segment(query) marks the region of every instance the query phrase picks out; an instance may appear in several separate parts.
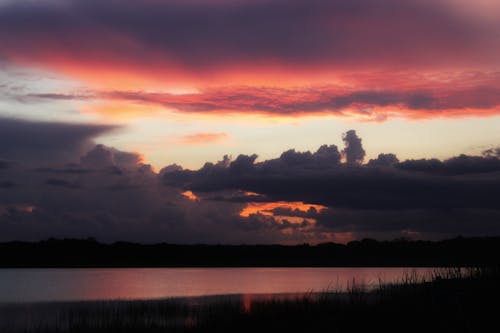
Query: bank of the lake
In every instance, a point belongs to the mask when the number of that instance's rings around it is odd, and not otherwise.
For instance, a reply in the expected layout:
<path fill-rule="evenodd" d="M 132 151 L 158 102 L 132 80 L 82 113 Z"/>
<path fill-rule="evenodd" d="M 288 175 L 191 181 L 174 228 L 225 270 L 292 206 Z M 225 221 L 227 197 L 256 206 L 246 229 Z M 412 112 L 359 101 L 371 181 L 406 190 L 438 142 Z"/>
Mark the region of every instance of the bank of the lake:
<path fill-rule="evenodd" d="M 454 267 L 494 265 L 500 263 L 500 237 L 479 237 L 465 238 L 459 237 L 454 239 L 430 241 L 398 239 L 390 241 L 380 241 L 368 239 L 341 244 L 333 243 L 292 245 L 238 245 L 168 244 L 164 243 L 154 244 L 142 244 L 123 242 L 101 243 L 93 239 L 53 239 L 37 242 L 10 242 L 0 243 L 0 268 L 93 268 L 184 267 L 405 267 Z"/>

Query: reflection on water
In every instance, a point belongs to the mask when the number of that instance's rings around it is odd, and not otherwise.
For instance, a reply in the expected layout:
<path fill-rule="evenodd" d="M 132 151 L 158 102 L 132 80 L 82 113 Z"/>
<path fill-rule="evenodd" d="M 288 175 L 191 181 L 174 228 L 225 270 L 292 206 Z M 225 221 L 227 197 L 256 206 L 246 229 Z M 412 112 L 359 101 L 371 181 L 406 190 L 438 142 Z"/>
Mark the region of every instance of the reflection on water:
<path fill-rule="evenodd" d="M 264 294 L 318 292 L 328 290 L 344 291 L 353 282 L 371 288 L 376 286 L 382 281 L 386 283 L 397 282 L 406 274 L 414 272 L 420 275 L 429 275 L 434 269 L 420 268 L 254 268 L 155 268 L 151 269 L 125 268 L 123 269 L 0 269 L 0 302 L 64 301 L 69 300 L 151 299 L 155 298 L 236 294 Z"/>

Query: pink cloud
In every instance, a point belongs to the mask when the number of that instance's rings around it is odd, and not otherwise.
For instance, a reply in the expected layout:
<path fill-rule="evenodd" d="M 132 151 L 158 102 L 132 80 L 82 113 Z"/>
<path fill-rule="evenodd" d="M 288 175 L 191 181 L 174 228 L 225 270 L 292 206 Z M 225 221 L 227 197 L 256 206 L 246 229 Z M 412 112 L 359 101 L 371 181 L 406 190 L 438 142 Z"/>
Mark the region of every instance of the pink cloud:
<path fill-rule="evenodd" d="M 228 139 L 229 137 L 228 133 L 216 132 L 213 133 L 209 132 L 204 133 L 197 133 L 183 136 L 179 140 L 180 143 L 190 145 L 198 145 L 218 143 L 222 142 Z"/>

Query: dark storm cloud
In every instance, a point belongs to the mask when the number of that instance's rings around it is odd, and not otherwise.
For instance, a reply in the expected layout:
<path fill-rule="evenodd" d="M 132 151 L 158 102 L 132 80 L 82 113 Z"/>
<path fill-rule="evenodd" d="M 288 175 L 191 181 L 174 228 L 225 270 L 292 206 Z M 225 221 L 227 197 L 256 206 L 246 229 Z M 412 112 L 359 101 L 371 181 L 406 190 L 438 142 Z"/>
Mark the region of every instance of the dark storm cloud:
<path fill-rule="evenodd" d="M 48 179 L 46 182 L 47 185 L 64 187 L 67 188 L 80 188 L 80 185 L 76 183 L 72 183 L 67 181 L 63 179 L 51 178 L 52 179 Z"/>
<path fill-rule="evenodd" d="M 72 163 L 70 163 L 62 167 L 40 167 L 33 170 L 40 173 L 55 174 L 84 174 L 89 172 L 91 171 L 86 168 L 85 168 L 78 164 Z"/>
<path fill-rule="evenodd" d="M 15 185 L 16 184 L 10 181 L 0 181 L 0 188 L 5 188 L 3 189 L 14 187 Z"/>
<path fill-rule="evenodd" d="M 342 165 L 338 167 L 319 169 L 309 164 L 293 168 L 287 168 L 279 171 L 274 168 L 268 168 L 270 162 L 263 162 L 241 174 L 233 173 L 230 168 L 199 172 L 179 171 L 163 175 L 168 184 L 185 181 L 182 185 L 193 191 L 207 192 L 233 189 L 256 192 L 264 195 L 271 201 L 301 201 L 335 207 L 358 209 L 423 209 L 468 207 L 473 208 L 488 208 L 495 209 L 499 207 L 497 198 L 500 194 L 500 185 L 499 170 L 491 174 L 468 174 L 459 177 L 448 175 L 443 171 L 440 175 L 411 172 L 395 169 L 382 169 L 365 166 L 353 167 Z"/>
<path fill-rule="evenodd" d="M 93 138 L 117 128 L 112 126 L 101 125 L 59 123 L 37 122 L 33 121 L 4 118 L 0 118 L 0 158 L 17 161 L 31 165 L 44 165 L 61 162 L 70 162 L 78 159 L 83 151 L 91 146 Z"/>
<path fill-rule="evenodd" d="M 313 219 L 316 223 L 313 228 L 314 232 L 352 233 L 355 237 L 395 237 L 440 238 L 460 235 L 491 235 L 500 233 L 500 205 L 498 201 L 500 194 L 500 160 L 489 151 L 483 156 L 471 156 L 461 155 L 443 161 L 435 159 L 409 160 L 400 162 L 394 154 L 381 154 L 364 165 L 352 162 L 359 161 L 364 150 L 356 133 L 351 130 L 345 143 L 353 148 L 350 163 L 341 163 L 339 149 L 335 146 L 322 146 L 316 153 L 289 150 L 276 159 L 255 163 L 256 156 L 239 155 L 236 161 L 245 161 L 244 168 L 234 168 L 232 163 L 207 164 L 199 171 L 181 170 L 177 169 L 161 175 L 164 183 L 183 187 L 206 199 L 230 202 L 302 202 L 326 206 L 326 209 L 310 209 L 306 211 L 295 209 L 283 205 L 264 211 L 278 216 Z M 226 196 L 217 194 L 225 191 L 255 192 L 260 195 L 244 196 Z M 329 150 L 325 163 L 319 163 L 319 157 Z"/>
<path fill-rule="evenodd" d="M 8 169 L 14 165 L 14 164 L 16 164 L 11 161 L 5 160 L 1 160 L 0 158 L 0 170 L 7 169 Z"/>
<path fill-rule="evenodd" d="M 157 174 L 136 154 L 97 144 L 81 152 L 76 162 L 67 163 L 65 159 L 52 159 L 47 167 L 21 168 L 14 164 L 0 170 L 0 240 L 37 239 L 51 237 L 96 237 L 103 240 L 163 241 L 176 243 L 247 243 L 294 242 L 332 240 L 332 233 L 346 233 L 356 237 L 399 237 L 409 233 L 428 238 L 499 233 L 500 160 L 490 153 L 480 156 L 459 156 L 445 160 L 399 161 L 393 153 L 382 154 L 366 163 L 342 163 L 341 151 L 336 145 L 323 145 L 313 152 L 286 151 L 277 158 L 257 163 L 257 155 L 240 155 L 233 160 L 227 156 L 217 163 L 207 163 L 198 171 L 186 170 L 176 164 L 166 167 Z M 350 161 L 359 161 L 363 148 L 356 132 L 350 131 L 346 143 L 356 152 Z M 326 206 L 304 210 L 298 206 L 287 206 L 286 202 L 302 202 Z M 66 138 L 66 124 L 32 124 L 35 128 L 64 128 L 62 138 Z M 269 207 L 241 216 L 248 203 Z M 77 135 L 76 143 L 93 139 L 91 134 Z M 197 196 L 189 198 L 181 193 L 190 189 Z M 57 141 L 52 149 L 63 150 Z M 278 201 L 285 201 L 280 205 L 267 205 Z M 43 163 L 31 161 L 31 166 Z M 15 127 L 20 121 L 11 121 Z M 33 148 L 23 150 L 30 154 Z"/>
<path fill-rule="evenodd" d="M 317 220 L 316 227 L 319 231 L 323 228 L 337 232 L 352 232 L 358 235 L 376 235 L 391 234 L 396 236 L 398 231 L 400 236 L 412 233 L 423 235 L 479 235 L 500 234 L 500 229 L 500 209 L 493 209 L 489 210 L 464 208 L 448 209 L 419 209 L 397 210 L 379 210 L 375 209 L 363 210 L 339 208 L 333 208 L 318 210 L 312 208 L 307 211 L 278 207 L 270 211 L 276 216 L 290 216 Z"/>
<path fill-rule="evenodd" d="M 500 194 L 500 159 L 493 157 L 470 156 L 462 155 L 443 161 L 437 160 L 411 160 L 400 162 L 394 154 L 384 154 L 364 165 L 357 164 L 365 154 L 360 139 L 353 130 L 344 135 L 346 145 L 345 154 L 351 154 L 346 164 L 341 164 L 337 147 L 331 146 L 327 164 L 318 162 L 325 145 L 316 152 L 298 152 L 291 150 L 284 153 L 277 159 L 254 163 L 256 156 L 241 155 L 227 167 L 208 164 L 198 171 L 180 170 L 164 174 L 162 179 L 168 184 L 182 186 L 193 191 L 208 192 L 227 190 L 235 190 L 250 191 L 265 195 L 268 201 L 301 201 L 339 208 L 373 210 L 446 209 L 464 208 L 479 209 L 500 209 L 497 198 Z M 239 166 L 245 160 L 244 167 Z"/>
<path fill-rule="evenodd" d="M 80 164 L 84 167 L 91 169 L 105 169 L 118 170 L 112 167 L 124 168 L 135 168 L 139 165 L 141 166 L 141 170 L 145 166 L 142 162 L 142 157 L 137 153 L 124 152 L 111 147 L 107 147 L 101 144 L 98 144 L 84 155 L 80 159 Z"/>
<path fill-rule="evenodd" d="M 48 167 L 28 168 L 15 167 L 0 170 L 0 240 L 4 241 L 13 239 L 34 240 L 52 237 L 94 237 L 106 241 L 126 240 L 148 242 L 193 243 L 274 243 L 289 239 L 301 239 L 300 235 L 291 236 L 280 233 L 285 227 L 270 217 L 257 215 L 245 219 L 238 215 L 245 203 L 231 203 L 220 201 L 192 201 L 181 195 L 182 189 L 164 186 L 150 165 L 144 164 L 138 154 L 122 151 L 102 145 L 95 145 L 90 150 L 83 151 L 79 163 L 62 163 L 53 159 Z M 241 158 L 233 167 L 235 172 L 242 172 L 254 160 Z M 287 226 L 288 229 L 297 229 L 301 226 Z"/>
<path fill-rule="evenodd" d="M 380 153 L 376 159 L 371 159 L 367 164 L 368 166 L 373 167 L 389 167 L 397 165 L 399 162 L 399 160 L 395 154 L 389 153 L 388 154 Z"/>
<path fill-rule="evenodd" d="M 312 218 L 317 218 L 317 228 L 324 228 L 338 232 L 352 232 L 358 235 L 363 235 L 371 237 L 385 237 L 396 237 L 398 232 L 400 236 L 417 238 L 421 239 L 430 236 L 436 238 L 452 237 L 457 235 L 480 236 L 496 235 L 500 234 L 500 209 L 473 209 L 467 208 L 445 209 L 423 209 L 395 210 L 365 210 L 361 211 L 352 209 L 332 209 L 321 212 Z"/>
<path fill-rule="evenodd" d="M 483 156 L 468 156 L 463 154 L 443 161 L 436 159 L 407 160 L 398 164 L 398 169 L 416 172 L 420 172 L 447 175 L 455 175 L 476 174 L 496 172 L 500 172 L 500 159 L 497 157 L 489 155 Z"/>
<path fill-rule="evenodd" d="M 462 17 L 449 2 L 424 0 L 378 0 L 343 0 L 325 1 L 321 0 L 191 1 L 122 1 L 72 0 L 67 1 L 12 2 L 0 6 L 0 55 L 42 63 L 53 57 L 47 50 L 70 61 L 107 62 L 112 65 L 132 65 L 142 67 L 167 67 L 173 63 L 192 71 L 200 70 L 213 71 L 223 65 L 229 66 L 241 63 L 262 63 L 278 61 L 283 64 L 312 67 L 328 64 L 335 66 L 350 65 L 363 66 L 377 64 L 475 62 L 497 60 L 500 51 L 495 42 L 498 26 L 482 22 L 476 17 Z"/>
<path fill-rule="evenodd" d="M 342 137 L 345 145 L 345 149 L 342 152 L 345 157 L 348 164 L 353 164 L 362 163 L 366 154 L 362 146 L 362 142 L 361 138 L 359 138 L 354 130 L 350 130 L 345 133 Z"/>

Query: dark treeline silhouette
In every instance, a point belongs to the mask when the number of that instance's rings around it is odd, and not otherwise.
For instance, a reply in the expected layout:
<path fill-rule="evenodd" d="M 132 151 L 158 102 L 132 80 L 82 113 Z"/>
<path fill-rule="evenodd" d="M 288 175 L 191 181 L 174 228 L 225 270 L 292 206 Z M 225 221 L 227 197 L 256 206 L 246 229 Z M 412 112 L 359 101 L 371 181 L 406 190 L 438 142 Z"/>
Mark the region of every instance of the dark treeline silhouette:
<path fill-rule="evenodd" d="M 37 242 L 21 242 L 17 241 L 0 243 L 0 267 L 259 267 L 280 266 L 284 267 L 317 266 L 349 267 L 362 266 L 436 267 L 477 266 L 500 264 L 500 237 L 470 238 L 459 238 L 440 241 L 410 241 L 406 240 L 378 241 L 370 239 L 350 242 L 346 244 L 326 243 L 312 246 L 307 244 L 293 246 L 277 245 L 200 245 L 144 244 L 121 242 L 110 244 L 100 243 L 93 239 L 53 239 Z"/>

